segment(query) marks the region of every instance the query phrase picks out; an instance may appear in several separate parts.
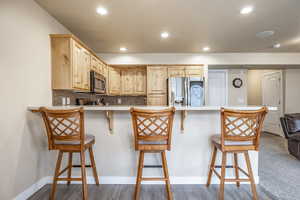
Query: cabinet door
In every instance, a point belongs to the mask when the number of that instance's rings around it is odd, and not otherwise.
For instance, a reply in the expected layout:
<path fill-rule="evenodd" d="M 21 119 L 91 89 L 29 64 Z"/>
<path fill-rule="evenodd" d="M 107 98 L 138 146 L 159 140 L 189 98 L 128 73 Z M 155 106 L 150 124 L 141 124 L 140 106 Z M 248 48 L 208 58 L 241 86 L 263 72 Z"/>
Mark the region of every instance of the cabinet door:
<path fill-rule="evenodd" d="M 198 76 L 196 77 L 203 76 L 203 66 L 186 66 L 185 69 L 185 73 L 187 77 L 193 77 Z"/>
<path fill-rule="evenodd" d="M 97 58 L 94 56 L 92 56 L 91 59 L 91 70 L 96 71 L 94 72 L 98 72 L 98 67 L 99 63 Z"/>
<path fill-rule="evenodd" d="M 73 88 L 81 89 L 82 81 L 81 71 L 82 59 L 82 50 L 83 50 L 81 46 L 76 43 L 73 43 L 73 70 L 72 70 Z"/>
<path fill-rule="evenodd" d="M 167 89 L 167 67 L 147 67 L 147 93 L 150 94 L 162 94 L 166 93 Z"/>
<path fill-rule="evenodd" d="M 168 77 L 184 77 L 185 75 L 185 67 L 168 67 Z"/>
<path fill-rule="evenodd" d="M 135 70 L 133 69 L 124 69 L 126 70 L 122 70 L 121 75 L 121 79 L 122 79 L 121 84 L 122 92 L 120 93 L 125 94 L 134 94 L 134 89 L 136 84 L 135 81 Z"/>
<path fill-rule="evenodd" d="M 156 106 L 163 106 L 167 105 L 167 99 L 166 94 L 161 94 L 163 95 L 148 95 L 147 98 L 147 105 Z"/>
<path fill-rule="evenodd" d="M 146 71 L 145 69 L 137 69 L 135 73 L 135 91 L 134 93 L 138 95 L 146 95 L 147 89 Z"/>
<path fill-rule="evenodd" d="M 82 79 L 82 84 L 81 88 L 87 90 L 91 89 L 90 88 L 90 71 L 91 59 L 91 55 L 87 50 L 83 49 L 82 54 L 82 67 L 81 65 L 82 69 L 81 73 Z"/>
<path fill-rule="evenodd" d="M 121 81 L 120 70 L 118 69 L 113 68 L 109 67 L 109 93 L 115 95 L 119 95 L 121 91 Z"/>

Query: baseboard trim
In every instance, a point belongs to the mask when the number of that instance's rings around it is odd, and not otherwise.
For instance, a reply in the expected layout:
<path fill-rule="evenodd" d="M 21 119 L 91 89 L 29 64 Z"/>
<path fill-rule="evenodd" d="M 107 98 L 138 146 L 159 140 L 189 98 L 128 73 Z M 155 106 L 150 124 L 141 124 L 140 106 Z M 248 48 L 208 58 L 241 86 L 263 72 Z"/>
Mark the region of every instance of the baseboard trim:
<path fill-rule="evenodd" d="M 50 183 L 50 177 L 45 177 L 41 179 L 32 185 L 24 191 L 16 196 L 16 197 L 12 199 L 15 200 L 23 200 L 27 199 L 39 190 L 45 185 L 49 183 Z"/>
<path fill-rule="evenodd" d="M 28 198 L 40 189 L 45 185 L 48 184 L 52 184 L 52 182 L 53 178 L 50 176 L 46 176 L 15 197 L 14 200 L 23 200 Z M 100 184 L 135 184 L 136 180 L 136 177 L 111 176 L 102 176 L 100 177 L 99 178 Z M 207 178 L 208 177 L 192 176 L 190 177 L 170 177 L 170 180 L 171 184 L 206 184 Z M 162 181 L 153 181 L 145 182 L 145 181 L 141 183 L 144 184 L 164 184 L 164 182 Z M 93 176 L 88 176 L 87 179 L 87 183 L 90 184 L 95 184 L 95 182 Z M 219 179 L 216 177 L 212 177 L 211 184 L 219 184 Z M 257 185 L 259 182 L 259 177 L 255 177 L 255 181 Z M 81 184 L 81 182 L 79 181 L 73 181 L 72 184 Z M 59 181 L 58 184 L 66 184 L 66 181 Z M 233 182 L 229 182 L 231 183 L 225 183 L 228 184 L 236 184 Z M 244 182 L 240 183 L 243 184 L 248 184 L 250 183 Z M 235 178 L 233 177 L 227 177 L 230 178 Z"/>

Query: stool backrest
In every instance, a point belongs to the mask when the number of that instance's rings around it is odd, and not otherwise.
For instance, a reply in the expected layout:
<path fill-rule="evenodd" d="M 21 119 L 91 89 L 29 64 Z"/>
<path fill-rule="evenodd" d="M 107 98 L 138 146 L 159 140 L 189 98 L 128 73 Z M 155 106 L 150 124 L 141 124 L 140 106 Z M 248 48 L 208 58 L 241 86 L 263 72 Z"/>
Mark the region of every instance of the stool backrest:
<path fill-rule="evenodd" d="M 264 120 L 267 113 L 268 112 L 267 107 L 262 107 L 261 109 L 250 111 L 237 110 L 233 110 L 221 108 L 221 125 L 222 123 L 221 130 L 222 134 L 221 135 L 221 144 L 223 149 L 225 141 L 252 141 L 255 149 L 258 150 L 260 136 Z"/>
<path fill-rule="evenodd" d="M 79 141 L 82 146 L 84 143 L 84 111 L 82 107 L 80 108 L 61 110 L 52 109 L 48 109 L 42 106 L 40 109 L 46 128 L 48 139 L 48 143 L 49 149 L 53 149 L 56 141 Z"/>
<path fill-rule="evenodd" d="M 174 117 L 175 109 L 173 106 L 172 108 L 161 110 L 148 110 L 133 108 L 129 109 L 131 114 L 135 140 L 135 147 L 136 151 L 140 142 L 153 142 L 155 145 L 155 142 L 163 142 L 167 145 L 167 149 L 170 150 L 171 146 L 171 141 L 173 121 Z"/>

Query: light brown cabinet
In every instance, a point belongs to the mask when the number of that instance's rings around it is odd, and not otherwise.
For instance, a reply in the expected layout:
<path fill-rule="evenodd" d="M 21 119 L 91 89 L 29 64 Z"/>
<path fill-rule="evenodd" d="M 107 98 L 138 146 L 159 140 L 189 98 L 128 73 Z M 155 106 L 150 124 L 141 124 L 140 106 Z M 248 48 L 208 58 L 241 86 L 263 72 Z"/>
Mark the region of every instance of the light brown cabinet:
<path fill-rule="evenodd" d="M 163 94 L 167 92 L 167 79 L 168 75 L 167 71 L 167 67 L 160 67 L 150 66 L 152 67 L 147 67 L 147 94 Z"/>
<path fill-rule="evenodd" d="M 108 87 L 109 89 L 109 94 L 114 95 L 120 95 L 121 91 L 121 73 L 120 69 L 111 67 L 108 67 L 109 79 Z"/>
<path fill-rule="evenodd" d="M 204 67 L 201 65 L 198 66 L 194 65 L 192 66 L 169 66 L 168 69 L 168 77 L 196 77 L 203 76 L 204 74 Z"/>
<path fill-rule="evenodd" d="M 168 77 L 184 77 L 185 75 L 185 67 L 177 67 L 177 66 L 175 67 L 171 66 L 173 67 L 168 67 Z"/>
<path fill-rule="evenodd" d="M 148 95 L 147 98 L 147 105 L 156 106 L 160 106 L 167 105 L 167 95 L 165 94 L 160 94 L 158 95 Z"/>
<path fill-rule="evenodd" d="M 147 91 L 147 84 L 146 69 L 137 69 L 135 72 L 135 89 L 134 93 L 137 95 L 146 95 Z"/>
<path fill-rule="evenodd" d="M 133 67 L 126 68 L 118 67 L 109 67 L 110 71 L 109 76 L 109 93 L 115 95 L 146 95 L 146 89 L 147 91 L 146 84 L 147 86 L 146 79 L 146 69 L 143 67 L 137 67 L 139 68 Z M 115 86 L 119 84 L 121 89 L 119 91 L 117 87 Z M 119 75 L 118 74 L 119 79 L 117 79 L 117 76 L 115 71 L 118 71 Z"/>
<path fill-rule="evenodd" d="M 147 105 L 166 105 L 167 103 L 167 88 L 168 68 L 165 66 L 148 66 L 147 69 Z"/>
<path fill-rule="evenodd" d="M 68 34 L 54 34 L 50 35 L 51 41 L 51 48 L 52 70 L 52 89 L 61 90 L 69 90 L 90 91 L 90 70 L 95 70 L 96 72 L 103 73 L 102 67 L 103 63 L 92 51 L 79 40 L 75 36 Z"/>
<path fill-rule="evenodd" d="M 190 77 L 195 77 L 195 76 L 199 77 L 200 76 L 204 76 L 204 67 L 202 66 L 186 66 L 185 69 L 185 76 Z"/>
<path fill-rule="evenodd" d="M 136 86 L 135 79 L 135 74 L 136 74 L 135 70 L 122 70 L 121 73 L 121 84 L 122 89 L 121 93 L 125 95 L 128 94 L 126 95 L 134 94 L 135 92 L 135 84 Z"/>

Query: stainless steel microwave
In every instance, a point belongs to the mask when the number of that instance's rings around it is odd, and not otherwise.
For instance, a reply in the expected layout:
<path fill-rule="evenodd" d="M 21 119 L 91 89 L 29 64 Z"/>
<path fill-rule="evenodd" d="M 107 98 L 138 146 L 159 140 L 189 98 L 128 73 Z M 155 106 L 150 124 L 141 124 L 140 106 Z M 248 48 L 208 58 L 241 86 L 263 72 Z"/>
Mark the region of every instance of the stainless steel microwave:
<path fill-rule="evenodd" d="M 91 71 L 90 74 L 90 89 L 92 93 L 105 94 L 106 92 L 106 78 L 102 75 L 94 71 Z"/>

